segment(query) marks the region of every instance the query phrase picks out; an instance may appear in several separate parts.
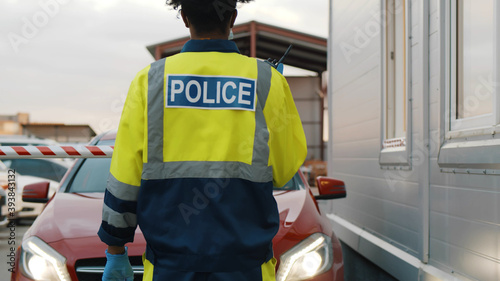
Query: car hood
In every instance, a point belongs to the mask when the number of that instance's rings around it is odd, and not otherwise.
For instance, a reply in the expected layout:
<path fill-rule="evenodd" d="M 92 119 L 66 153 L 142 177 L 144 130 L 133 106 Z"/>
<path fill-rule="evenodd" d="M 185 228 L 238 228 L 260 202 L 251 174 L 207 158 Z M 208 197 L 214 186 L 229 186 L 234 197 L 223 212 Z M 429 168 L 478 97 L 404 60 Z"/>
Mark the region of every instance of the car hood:
<path fill-rule="evenodd" d="M 274 239 L 275 240 L 279 240 L 286 235 L 289 231 L 293 229 L 295 223 L 303 212 L 303 209 L 306 201 L 307 191 L 305 190 L 294 190 L 292 191 L 275 191 L 274 194 L 278 207 L 280 219 L 280 226 L 279 230 Z"/>
<path fill-rule="evenodd" d="M 35 221 L 26 236 L 36 235 L 48 243 L 50 243 L 64 239 L 70 239 L 92 237 L 96 237 L 101 221 L 103 198 L 103 193 L 87 193 L 83 194 L 73 193 L 57 193 L 40 216 Z M 275 191 L 274 194 L 278 207 L 280 215 L 280 228 L 275 238 L 275 242 L 280 240 L 284 236 L 292 229 L 295 222 L 299 217 L 305 204 L 307 193 L 306 189 L 297 191 Z M 137 232 L 140 233 L 139 227 Z"/>

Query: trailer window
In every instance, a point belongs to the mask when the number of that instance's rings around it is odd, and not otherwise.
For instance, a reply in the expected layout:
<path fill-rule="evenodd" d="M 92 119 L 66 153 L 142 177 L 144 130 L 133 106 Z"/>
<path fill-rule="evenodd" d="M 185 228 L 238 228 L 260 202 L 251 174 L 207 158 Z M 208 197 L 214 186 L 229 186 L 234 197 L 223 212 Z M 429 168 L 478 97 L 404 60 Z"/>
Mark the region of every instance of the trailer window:
<path fill-rule="evenodd" d="M 406 138 L 406 50 L 405 5 L 404 0 L 387 0 L 386 25 L 386 117 L 386 140 L 397 138 Z"/>
<path fill-rule="evenodd" d="M 492 113 L 493 94 L 491 90 L 494 85 L 489 85 L 493 77 L 494 67 L 493 59 L 494 51 L 494 31 L 495 25 L 493 16 L 494 4 L 493 0 L 483 0 L 479 1 L 465 0 L 458 0 L 457 19 L 457 90 L 456 119 L 468 118 Z"/>
<path fill-rule="evenodd" d="M 496 93 L 497 80 L 495 72 L 496 65 L 496 46 L 495 39 L 497 30 L 495 18 L 495 1 L 491 0 L 474 1 L 470 0 L 454 0 L 451 6 L 451 51 L 450 55 L 451 59 L 450 66 L 451 70 L 449 108 L 449 130 L 453 131 L 474 129 L 497 125 L 500 121 L 495 117 L 498 113 L 494 97 Z"/>
<path fill-rule="evenodd" d="M 499 24 L 500 6 L 497 1 L 491 0 L 474 1 L 470 0 L 444 1 L 446 17 L 442 24 L 444 50 L 443 63 L 445 103 L 442 110 L 444 118 L 443 123 L 445 127 L 443 139 L 439 152 L 438 161 L 441 171 L 446 172 L 489 175 L 498 173 L 500 161 L 497 156 L 500 146 L 500 140 L 496 137 L 500 129 L 500 105 L 497 90 L 499 84 L 500 48 L 500 31 Z"/>
<path fill-rule="evenodd" d="M 381 140 L 382 150 L 380 156 L 379 163 L 383 166 L 402 166 L 409 166 L 409 140 L 406 135 L 409 130 L 409 112 L 408 108 L 409 92 L 408 88 L 409 67 L 408 62 L 410 45 L 408 40 L 409 28 L 409 13 L 407 10 L 408 4 L 406 0 L 385 0 L 383 9 L 384 31 L 384 47 L 383 52 L 384 70 L 383 83 L 384 87 L 382 103 L 383 111 Z"/>

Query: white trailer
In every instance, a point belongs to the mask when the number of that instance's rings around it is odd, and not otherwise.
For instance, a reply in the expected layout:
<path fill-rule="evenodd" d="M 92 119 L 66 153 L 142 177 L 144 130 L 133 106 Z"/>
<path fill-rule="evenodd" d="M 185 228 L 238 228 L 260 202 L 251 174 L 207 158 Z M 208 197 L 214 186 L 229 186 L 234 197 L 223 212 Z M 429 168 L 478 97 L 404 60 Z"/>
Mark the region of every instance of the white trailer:
<path fill-rule="evenodd" d="M 322 207 L 333 222 L 336 234 L 348 246 L 399 280 L 500 280 L 500 121 L 499 83 L 500 77 L 500 0 L 330 0 L 330 12 L 328 100 L 329 116 L 328 175 L 346 181 L 348 198 L 325 203 Z"/>

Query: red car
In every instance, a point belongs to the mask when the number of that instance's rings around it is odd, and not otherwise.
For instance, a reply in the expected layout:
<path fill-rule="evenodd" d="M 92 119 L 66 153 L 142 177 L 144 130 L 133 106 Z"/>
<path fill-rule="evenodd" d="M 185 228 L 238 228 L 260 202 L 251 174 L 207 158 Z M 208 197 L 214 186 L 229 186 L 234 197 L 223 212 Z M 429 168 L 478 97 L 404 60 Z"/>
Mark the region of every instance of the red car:
<path fill-rule="evenodd" d="M 45 209 L 25 234 L 22 245 L 17 251 L 15 269 L 10 280 L 100 280 L 104 269 L 106 245 L 102 243 L 97 235 L 97 231 L 100 225 L 103 200 L 111 159 L 107 158 L 79 159 L 61 181 L 60 189 L 50 200 Z M 315 197 L 300 170 L 283 188 L 275 188 L 274 195 L 280 212 L 280 226 L 279 231 L 273 240 L 274 252 L 278 260 L 277 273 L 277 281 L 306 280 L 323 281 L 344 280 L 342 251 L 340 244 L 327 218 L 321 212 L 317 204 L 316 199 L 332 199 L 346 197 L 344 182 L 324 177 L 317 178 L 319 195 Z M 130 260 L 135 272 L 135 280 L 142 280 L 143 267 L 141 259 L 146 243 L 139 228 L 136 232 L 134 243 L 128 244 Z M 31 202 L 47 202 L 49 182 L 26 185 L 23 195 L 23 200 Z M 91 145 L 113 145 L 116 133 L 105 133 L 95 138 Z"/>

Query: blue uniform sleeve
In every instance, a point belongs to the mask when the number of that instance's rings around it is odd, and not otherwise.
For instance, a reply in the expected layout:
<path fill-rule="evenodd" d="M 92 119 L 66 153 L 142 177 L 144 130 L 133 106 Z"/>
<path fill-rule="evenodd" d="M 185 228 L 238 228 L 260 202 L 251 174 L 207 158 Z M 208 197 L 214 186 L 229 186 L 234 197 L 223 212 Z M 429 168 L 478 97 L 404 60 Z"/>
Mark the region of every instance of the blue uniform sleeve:
<path fill-rule="evenodd" d="M 136 214 L 137 204 L 137 199 L 141 183 L 145 137 L 145 110 L 144 93 L 147 92 L 147 73 L 148 67 L 139 73 L 132 83 L 124 106 L 116 139 L 115 146 L 111 163 L 110 173 L 105 194 L 102 215 L 102 222 L 98 234 L 101 240 L 108 245 L 115 246 L 122 246 L 126 243 L 133 241 L 135 230 L 137 227 L 137 218 Z"/>

